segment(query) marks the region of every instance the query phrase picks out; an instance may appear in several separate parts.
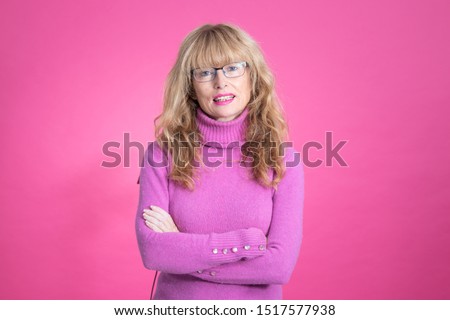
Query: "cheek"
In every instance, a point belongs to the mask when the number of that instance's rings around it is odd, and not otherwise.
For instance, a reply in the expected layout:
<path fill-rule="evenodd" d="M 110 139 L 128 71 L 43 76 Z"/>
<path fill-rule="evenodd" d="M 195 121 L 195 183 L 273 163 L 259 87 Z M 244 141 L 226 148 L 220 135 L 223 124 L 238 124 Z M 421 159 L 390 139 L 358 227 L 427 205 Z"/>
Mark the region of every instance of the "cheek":
<path fill-rule="evenodd" d="M 206 101 L 210 100 L 208 98 L 209 96 L 207 90 L 206 90 L 203 88 L 201 88 L 194 86 L 194 91 L 196 96 L 199 101 Z"/>
<path fill-rule="evenodd" d="M 209 100 L 208 96 L 204 95 L 202 95 L 202 96 L 199 100 L 202 104 L 206 106 L 207 105 L 209 104 Z"/>

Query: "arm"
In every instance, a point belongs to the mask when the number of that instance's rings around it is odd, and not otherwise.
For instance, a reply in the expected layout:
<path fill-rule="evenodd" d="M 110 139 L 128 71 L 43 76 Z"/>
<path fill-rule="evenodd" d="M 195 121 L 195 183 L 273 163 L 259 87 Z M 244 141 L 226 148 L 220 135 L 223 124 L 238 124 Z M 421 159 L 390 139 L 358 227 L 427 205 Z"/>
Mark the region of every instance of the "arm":
<path fill-rule="evenodd" d="M 243 258 L 250 259 L 264 255 L 266 251 L 258 250 L 258 246 L 267 242 L 264 234 L 259 228 L 240 229 L 224 233 L 197 234 L 174 232 L 157 233 L 145 225 L 145 221 L 142 215 L 143 209 L 151 205 L 156 205 L 168 212 L 169 201 L 168 184 L 168 159 L 156 142 L 152 142 L 145 153 L 138 183 L 140 184 L 139 202 L 135 222 L 135 228 L 139 249 L 144 266 L 148 269 L 177 274 L 184 274 L 203 269 L 207 269 L 221 264 L 234 262 Z M 240 250 L 235 253 L 222 254 L 222 248 L 243 247 L 250 244 L 251 250 Z"/>
<path fill-rule="evenodd" d="M 304 175 L 302 162 L 293 167 L 287 167 L 285 176 L 278 185 L 278 190 L 274 192 L 273 201 L 273 211 L 271 224 L 267 239 L 268 239 L 266 254 L 251 260 L 240 261 L 215 267 L 205 270 L 200 273 L 192 273 L 192 275 L 207 281 L 219 283 L 234 284 L 284 284 L 288 282 L 294 269 L 299 254 L 302 238 L 303 212 L 304 188 Z M 291 162 L 294 157 L 294 150 L 290 149 L 286 151 L 286 159 Z"/>

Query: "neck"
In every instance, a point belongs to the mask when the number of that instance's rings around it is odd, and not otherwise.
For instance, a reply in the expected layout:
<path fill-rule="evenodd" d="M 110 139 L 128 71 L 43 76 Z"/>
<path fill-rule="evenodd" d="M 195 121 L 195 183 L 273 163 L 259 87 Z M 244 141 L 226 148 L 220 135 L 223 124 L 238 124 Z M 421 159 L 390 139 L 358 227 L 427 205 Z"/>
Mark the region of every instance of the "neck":
<path fill-rule="evenodd" d="M 247 121 L 248 108 L 246 107 L 235 119 L 228 121 L 219 121 L 210 117 L 199 107 L 197 107 L 196 116 L 197 124 L 198 128 L 204 139 L 203 144 L 220 148 L 241 146 L 245 141 L 245 135 L 247 126 L 246 119 Z"/>

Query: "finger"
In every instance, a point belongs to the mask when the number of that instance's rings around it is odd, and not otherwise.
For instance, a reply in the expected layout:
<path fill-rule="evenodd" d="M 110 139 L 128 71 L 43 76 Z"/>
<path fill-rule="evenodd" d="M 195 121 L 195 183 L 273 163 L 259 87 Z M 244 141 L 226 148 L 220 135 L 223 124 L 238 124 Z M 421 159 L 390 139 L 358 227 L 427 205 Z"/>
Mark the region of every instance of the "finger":
<path fill-rule="evenodd" d="M 150 220 L 152 218 L 157 220 L 157 218 L 151 215 L 150 212 L 149 213 L 145 213 L 143 214 L 143 218 L 146 220 Z"/>
<path fill-rule="evenodd" d="M 147 221 L 145 221 L 146 226 L 153 230 L 153 231 L 158 232 L 162 232 L 162 230 L 156 225 L 151 222 Z"/>
<path fill-rule="evenodd" d="M 156 218 L 161 221 L 167 220 L 166 219 L 171 216 L 162 214 L 162 213 L 152 210 L 150 210 L 146 212 L 145 213 Z"/>
<path fill-rule="evenodd" d="M 160 233 L 164 231 L 159 228 L 159 227 L 148 221 L 145 221 L 146 225 L 154 231 L 156 232 L 160 232 Z"/>
<path fill-rule="evenodd" d="M 167 228 L 165 225 L 164 221 L 161 221 L 152 216 L 145 214 L 144 217 L 145 220 L 152 224 L 156 226 L 160 229 L 165 232 Z"/>
<path fill-rule="evenodd" d="M 173 228 L 174 222 L 171 216 L 169 215 L 164 215 L 159 212 L 153 211 L 155 210 L 152 210 L 145 213 L 146 214 L 151 217 L 152 217 L 160 222 L 162 224 L 159 224 L 160 228 L 163 225 L 165 230 L 172 230 Z"/>
<path fill-rule="evenodd" d="M 143 216 L 144 220 L 150 222 L 154 224 L 157 224 L 154 222 L 158 220 L 157 219 L 147 214 L 143 214 Z"/>
<path fill-rule="evenodd" d="M 157 206 L 153 205 L 152 206 L 151 204 L 150 209 L 163 215 L 164 216 L 170 216 L 168 212 L 161 208 Z"/>
<path fill-rule="evenodd" d="M 143 214 L 144 219 L 151 222 L 155 224 L 157 224 L 157 222 L 162 224 L 164 223 L 163 219 L 158 215 L 157 216 L 154 212 L 147 209 L 146 210 Z"/>
<path fill-rule="evenodd" d="M 171 215 L 161 208 L 157 206 L 151 205 L 153 206 L 148 206 L 150 207 L 154 209 L 155 210 L 149 209 L 144 209 L 144 214 L 146 214 L 149 216 L 153 217 L 159 221 L 162 223 L 158 224 L 158 226 L 165 232 L 169 232 L 174 230 L 178 231 L 178 229 L 175 224 Z"/>

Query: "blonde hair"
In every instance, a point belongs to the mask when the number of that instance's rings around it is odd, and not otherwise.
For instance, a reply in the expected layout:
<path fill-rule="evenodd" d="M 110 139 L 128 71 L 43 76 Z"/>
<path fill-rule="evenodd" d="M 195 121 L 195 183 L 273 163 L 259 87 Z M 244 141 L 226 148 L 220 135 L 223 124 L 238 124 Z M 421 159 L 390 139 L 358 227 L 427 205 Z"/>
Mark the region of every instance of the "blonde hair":
<path fill-rule="evenodd" d="M 196 124 L 195 109 L 199 106 L 194 97 L 194 91 L 191 78 L 191 69 L 201 67 L 219 66 L 238 61 L 245 61 L 249 64 L 250 76 L 252 87 L 250 100 L 247 106 L 248 110 L 247 120 L 246 143 L 241 151 L 245 158 L 251 154 L 252 160 L 251 165 L 253 177 L 263 186 L 277 188 L 277 184 L 281 181 L 284 173 L 282 144 L 288 133 L 287 125 L 284 119 L 282 107 L 275 93 L 273 76 L 266 63 L 263 55 L 257 43 L 246 33 L 238 27 L 228 24 L 207 24 L 197 28 L 187 35 L 180 47 L 176 62 L 168 75 L 165 86 L 163 111 L 155 120 L 155 135 L 157 143 L 166 151 L 170 152 L 171 157 L 169 178 L 190 190 L 194 190 L 196 171 L 192 162 L 200 160 L 200 154 L 194 150 L 201 150 L 201 145 L 198 141 L 203 139 Z M 269 175 L 269 169 L 274 170 L 273 181 Z"/>

